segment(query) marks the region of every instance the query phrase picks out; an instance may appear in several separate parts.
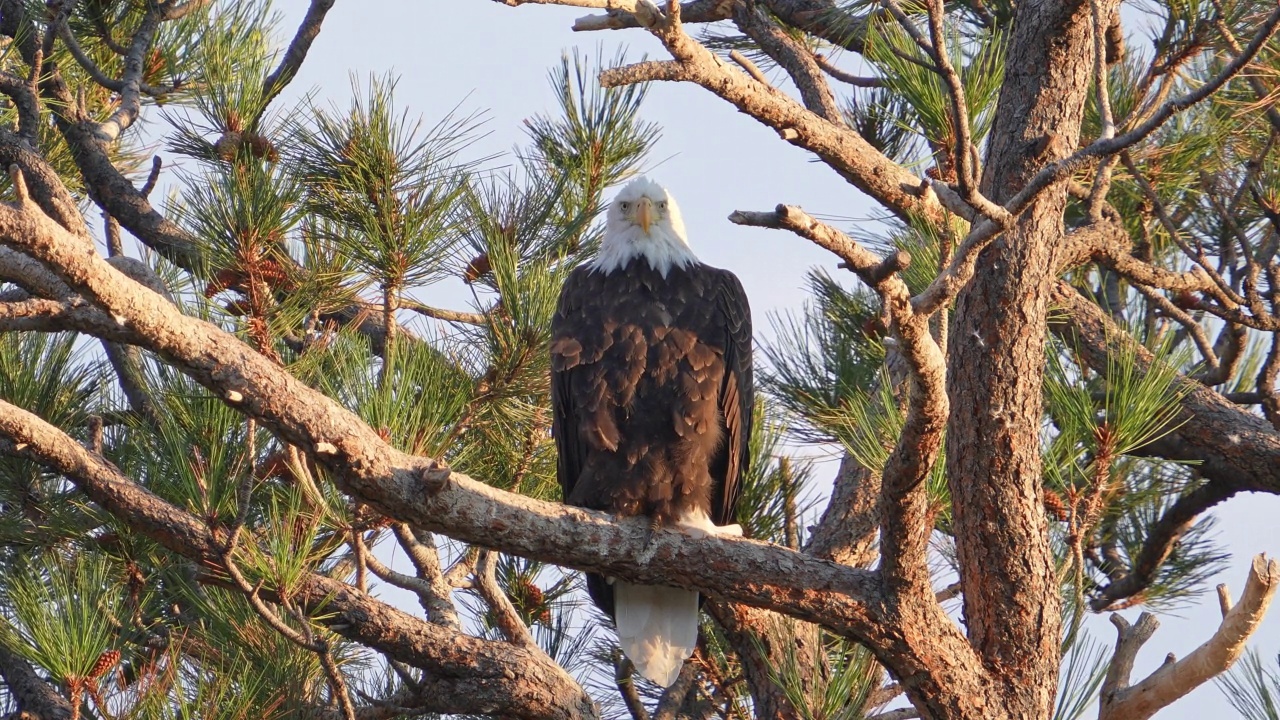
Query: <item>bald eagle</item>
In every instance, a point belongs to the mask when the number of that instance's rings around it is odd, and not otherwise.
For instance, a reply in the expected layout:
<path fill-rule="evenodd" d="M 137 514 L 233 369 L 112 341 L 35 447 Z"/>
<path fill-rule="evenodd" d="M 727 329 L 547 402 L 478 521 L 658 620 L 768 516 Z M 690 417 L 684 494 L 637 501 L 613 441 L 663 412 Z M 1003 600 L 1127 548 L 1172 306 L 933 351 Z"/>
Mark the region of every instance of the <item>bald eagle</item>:
<path fill-rule="evenodd" d="M 608 207 L 605 235 L 596 258 L 575 269 L 566 280 L 553 321 L 551 341 L 553 432 L 558 452 L 558 477 L 566 503 L 626 517 L 646 516 L 653 526 L 671 526 L 693 535 L 742 533 L 734 518 L 747 458 L 753 406 L 752 337 L 749 305 L 741 284 L 733 273 L 700 263 L 689 247 L 681 215 L 669 192 L 656 183 L 642 177 L 626 185 Z M 615 620 L 622 649 L 643 675 L 667 687 L 672 684 L 697 643 L 699 602 L 697 591 L 633 584 L 588 573 L 587 586 L 593 601 Z"/>

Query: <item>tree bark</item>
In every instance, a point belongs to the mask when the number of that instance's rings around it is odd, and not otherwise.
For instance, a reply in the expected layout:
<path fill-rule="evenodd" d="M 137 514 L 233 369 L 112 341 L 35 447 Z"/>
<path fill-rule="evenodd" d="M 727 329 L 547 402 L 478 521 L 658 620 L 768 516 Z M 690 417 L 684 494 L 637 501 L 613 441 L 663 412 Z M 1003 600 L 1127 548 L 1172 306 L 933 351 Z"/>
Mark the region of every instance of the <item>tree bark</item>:
<path fill-rule="evenodd" d="M 1043 193 L 1009 230 L 980 255 L 973 281 L 958 295 L 947 385 L 952 407 L 947 442 L 947 465 L 969 640 L 999 688 L 1002 705 L 986 717 L 1049 718 L 1056 692 L 1060 636 L 1060 596 L 1043 508 L 1039 433 L 1048 298 L 1060 252 L 1066 191 L 1061 183 Z M 1076 147 L 1086 97 L 1091 86 L 1092 36 L 1090 3 L 1074 0 L 1040 0 L 1018 4 L 1000 99 L 990 139 L 983 190 L 996 203 L 1008 201 L 1043 165 L 1066 156 Z M 1104 14 L 1114 7 L 1114 0 L 1102 0 Z"/>

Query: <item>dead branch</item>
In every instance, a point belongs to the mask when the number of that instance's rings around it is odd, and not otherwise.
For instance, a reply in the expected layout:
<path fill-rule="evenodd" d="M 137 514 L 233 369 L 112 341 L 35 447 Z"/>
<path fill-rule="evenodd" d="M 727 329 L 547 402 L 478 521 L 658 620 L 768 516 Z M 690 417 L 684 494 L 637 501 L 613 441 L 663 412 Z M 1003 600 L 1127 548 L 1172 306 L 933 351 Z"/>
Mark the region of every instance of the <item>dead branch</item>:
<path fill-rule="evenodd" d="M 1229 668 L 1243 652 L 1247 641 L 1262 620 L 1280 581 L 1280 564 L 1259 554 L 1253 560 L 1245 589 L 1238 603 L 1226 613 L 1220 626 L 1210 639 L 1181 660 L 1166 663 L 1138 684 L 1127 687 L 1127 676 L 1132 666 L 1132 656 L 1155 628 L 1154 617 L 1144 614 L 1151 632 L 1145 631 L 1143 620 L 1139 621 L 1139 628 L 1126 637 L 1127 623 L 1117 622 L 1120 633 L 1113 670 L 1108 673 L 1108 680 L 1114 680 L 1109 687 L 1104 682 L 1099 719 L 1104 720 L 1144 720 Z"/>

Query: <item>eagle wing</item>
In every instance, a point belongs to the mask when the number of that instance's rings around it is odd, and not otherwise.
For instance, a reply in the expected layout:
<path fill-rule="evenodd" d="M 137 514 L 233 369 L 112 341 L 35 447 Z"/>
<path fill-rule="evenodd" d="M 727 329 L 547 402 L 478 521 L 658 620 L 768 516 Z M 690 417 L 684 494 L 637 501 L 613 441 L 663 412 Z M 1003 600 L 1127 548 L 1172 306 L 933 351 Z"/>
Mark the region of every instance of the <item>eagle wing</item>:
<path fill-rule="evenodd" d="M 712 459 L 712 477 L 717 486 L 712 489 L 712 518 L 717 525 L 736 524 L 736 506 L 741 493 L 742 476 L 748 468 L 750 453 L 749 442 L 752 430 L 754 403 L 754 392 L 752 364 L 752 324 L 747 296 L 738 278 L 732 272 L 721 270 L 722 276 L 714 298 L 715 307 L 723 320 L 725 373 L 720 394 L 720 408 L 725 428 L 725 440 L 716 456 Z"/>
<path fill-rule="evenodd" d="M 577 431 L 578 421 L 571 395 L 570 374 L 579 359 L 569 347 L 570 357 L 565 357 L 565 348 L 556 344 L 567 340 L 564 330 L 569 318 L 576 317 L 581 308 L 582 293 L 577 291 L 576 285 L 582 276 L 580 272 L 574 271 L 566 280 L 566 285 L 560 295 L 557 308 L 552 321 L 551 374 L 550 392 L 553 412 L 552 421 L 552 432 L 557 448 L 557 475 L 565 500 L 569 498 L 585 463 L 586 448 Z"/>
<path fill-rule="evenodd" d="M 736 507 L 741 491 L 741 475 L 747 468 L 754 402 L 752 366 L 752 330 L 748 300 L 740 281 L 729 271 L 700 266 L 704 284 L 695 300 L 705 308 L 690 329 L 722 350 L 724 366 L 716 409 L 724 426 L 723 440 L 709 458 L 711 518 L 718 525 L 734 524 Z M 574 375 L 598 361 L 612 341 L 610 334 L 582 319 L 585 306 L 599 302 L 598 294 L 605 290 L 603 281 L 593 282 L 586 267 L 576 269 L 567 280 L 552 323 L 551 370 L 552 431 L 557 447 L 557 475 L 566 501 L 571 497 L 588 462 L 588 441 L 581 434 L 582 412 L 592 412 L 579 406 L 583 400 L 574 396 Z M 611 449 L 619 443 L 618 429 L 607 422 L 600 422 L 598 444 Z M 607 421 L 612 414 L 606 413 L 598 419 Z"/>

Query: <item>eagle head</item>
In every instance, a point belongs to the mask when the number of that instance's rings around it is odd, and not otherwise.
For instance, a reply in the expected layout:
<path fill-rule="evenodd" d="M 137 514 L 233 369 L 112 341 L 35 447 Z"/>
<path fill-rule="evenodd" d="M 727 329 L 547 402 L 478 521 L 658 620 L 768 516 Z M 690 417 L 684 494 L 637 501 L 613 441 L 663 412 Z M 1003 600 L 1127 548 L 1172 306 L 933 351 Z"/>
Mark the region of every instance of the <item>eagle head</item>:
<path fill-rule="evenodd" d="M 642 257 L 665 278 L 672 266 L 684 267 L 697 261 L 687 242 L 685 229 L 679 208 L 669 192 L 656 182 L 642 176 L 633 180 L 623 188 L 608 206 L 605 235 L 594 263 L 596 269 L 607 274 L 624 267 L 632 260 Z"/>

